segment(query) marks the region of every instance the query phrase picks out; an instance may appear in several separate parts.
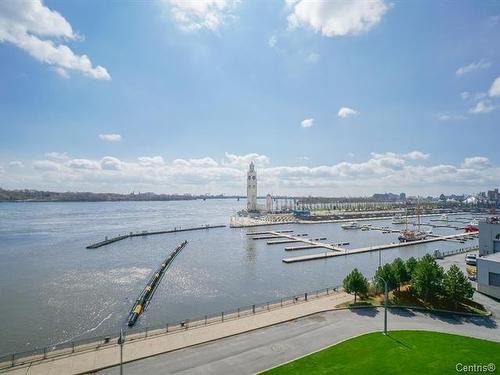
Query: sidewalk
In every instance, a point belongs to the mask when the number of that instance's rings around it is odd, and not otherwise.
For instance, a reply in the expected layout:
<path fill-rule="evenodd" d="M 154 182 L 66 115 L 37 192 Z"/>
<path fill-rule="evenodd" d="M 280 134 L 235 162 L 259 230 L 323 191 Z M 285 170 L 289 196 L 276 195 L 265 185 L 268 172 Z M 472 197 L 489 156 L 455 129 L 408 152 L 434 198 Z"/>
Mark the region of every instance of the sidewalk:
<path fill-rule="evenodd" d="M 123 362 L 127 362 L 148 357 L 231 336 L 291 320 L 315 313 L 332 309 L 337 305 L 351 300 L 352 296 L 342 292 L 328 295 L 285 307 L 214 324 L 155 336 L 126 342 L 123 348 Z M 22 374 L 30 374 L 56 375 L 85 373 L 94 371 L 119 364 L 120 356 L 120 347 L 116 344 L 89 351 L 74 353 L 69 355 L 23 365 L 3 370 L 4 373 L 15 375 Z"/>

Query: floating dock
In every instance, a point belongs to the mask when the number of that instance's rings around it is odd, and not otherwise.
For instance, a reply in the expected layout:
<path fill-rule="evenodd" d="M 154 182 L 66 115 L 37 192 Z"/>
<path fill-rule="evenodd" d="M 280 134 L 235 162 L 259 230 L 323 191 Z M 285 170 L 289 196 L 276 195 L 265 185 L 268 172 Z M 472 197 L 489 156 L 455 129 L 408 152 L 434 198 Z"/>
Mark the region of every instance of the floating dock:
<path fill-rule="evenodd" d="M 438 241 L 446 241 L 464 239 L 470 239 L 470 233 L 462 233 L 458 234 L 443 236 L 436 236 L 422 240 L 409 242 L 387 244 L 367 247 L 349 250 L 345 249 L 341 249 L 341 252 L 326 252 L 317 254 L 298 256 L 281 259 L 285 263 L 290 263 L 314 260 L 322 259 L 339 256 L 350 255 L 366 252 L 376 251 L 409 246 Z M 326 246 L 317 246 L 326 248 Z"/>
<path fill-rule="evenodd" d="M 147 231 L 139 232 L 135 233 L 131 232 L 129 234 L 113 237 L 108 239 L 107 237 L 102 241 L 86 246 L 87 249 L 94 249 L 116 242 L 120 241 L 127 238 L 148 236 L 149 235 L 153 235 L 173 233 L 209 229 L 222 228 L 227 226 L 223 225 L 206 225 L 204 226 L 195 227 L 187 228 L 175 228 L 170 230 L 152 231 Z"/>
<path fill-rule="evenodd" d="M 293 248 L 286 248 L 284 249 L 290 251 L 294 250 L 298 250 L 316 248 L 325 248 L 332 251 L 338 251 L 342 252 L 346 250 L 340 247 L 335 244 L 327 244 L 318 241 L 326 239 L 325 237 L 318 239 L 312 240 L 314 239 L 308 239 L 304 237 L 308 234 L 299 234 L 295 235 L 291 234 L 287 234 L 278 232 L 270 231 L 268 233 L 270 238 L 281 238 L 291 240 L 295 242 L 301 242 L 306 245 Z"/>
<path fill-rule="evenodd" d="M 248 236 L 265 235 L 272 233 L 291 233 L 294 231 L 292 230 L 281 230 L 279 231 L 272 231 L 256 232 L 252 232 L 245 234 Z"/>
<path fill-rule="evenodd" d="M 188 241 L 184 241 L 177 246 L 174 250 L 163 262 L 149 281 L 147 285 L 142 292 L 139 297 L 136 301 L 129 314 L 128 319 L 128 326 L 131 327 L 134 325 L 139 317 L 145 310 L 152 298 L 163 276 L 170 265 L 174 259 L 179 253 L 186 245 Z"/>

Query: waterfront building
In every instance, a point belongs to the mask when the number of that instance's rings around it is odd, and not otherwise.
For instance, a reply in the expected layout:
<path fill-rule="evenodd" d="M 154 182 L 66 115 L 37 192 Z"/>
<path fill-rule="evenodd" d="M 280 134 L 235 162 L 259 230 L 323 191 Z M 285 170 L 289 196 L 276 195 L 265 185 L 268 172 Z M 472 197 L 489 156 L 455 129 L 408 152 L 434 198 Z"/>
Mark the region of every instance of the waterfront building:
<path fill-rule="evenodd" d="M 258 211 L 257 206 L 257 177 L 254 164 L 252 161 L 249 166 L 249 169 L 247 173 L 247 212 L 254 212 Z"/>
<path fill-rule="evenodd" d="M 495 190 L 489 190 L 487 193 L 488 200 L 493 203 L 496 203 L 500 198 L 500 196 L 498 188 L 493 189 Z"/>
<path fill-rule="evenodd" d="M 496 218 L 493 218 L 479 223 L 479 257 L 477 260 L 477 290 L 482 293 L 489 295 L 496 298 L 500 298 L 500 219 Z"/>
<path fill-rule="evenodd" d="M 266 210 L 268 213 L 272 213 L 273 211 L 273 199 L 271 195 L 272 194 L 267 194 L 266 199 Z"/>

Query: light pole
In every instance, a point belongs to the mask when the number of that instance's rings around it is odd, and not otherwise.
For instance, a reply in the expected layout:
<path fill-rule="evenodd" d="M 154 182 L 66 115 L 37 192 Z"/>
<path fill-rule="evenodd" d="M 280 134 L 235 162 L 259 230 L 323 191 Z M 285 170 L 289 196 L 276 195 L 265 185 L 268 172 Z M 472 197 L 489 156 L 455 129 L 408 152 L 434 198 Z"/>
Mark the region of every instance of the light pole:
<path fill-rule="evenodd" d="M 380 277 L 378 278 L 384 282 L 384 331 L 384 335 L 387 335 L 387 310 L 388 292 L 388 287 L 387 282 L 384 278 Z"/>
<path fill-rule="evenodd" d="M 120 375 L 123 375 L 123 346 L 125 341 L 123 333 L 123 329 L 120 330 L 120 335 L 118 339 L 118 343 L 120 346 Z"/>

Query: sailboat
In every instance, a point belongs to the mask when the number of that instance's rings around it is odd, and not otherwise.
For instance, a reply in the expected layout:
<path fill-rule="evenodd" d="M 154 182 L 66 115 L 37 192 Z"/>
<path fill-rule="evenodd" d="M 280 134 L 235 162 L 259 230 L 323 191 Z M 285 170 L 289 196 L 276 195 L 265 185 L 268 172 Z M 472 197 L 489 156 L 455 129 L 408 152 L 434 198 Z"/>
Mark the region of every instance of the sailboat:
<path fill-rule="evenodd" d="M 420 228 L 420 210 L 419 203 L 418 201 L 416 212 L 417 210 L 418 229 L 417 231 L 411 230 L 408 229 L 408 218 L 407 207 L 405 210 L 406 215 L 405 220 L 405 230 L 401 232 L 401 233 L 398 238 L 400 242 L 410 242 L 424 240 L 428 237 L 428 233 L 422 232 Z"/>

